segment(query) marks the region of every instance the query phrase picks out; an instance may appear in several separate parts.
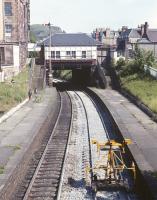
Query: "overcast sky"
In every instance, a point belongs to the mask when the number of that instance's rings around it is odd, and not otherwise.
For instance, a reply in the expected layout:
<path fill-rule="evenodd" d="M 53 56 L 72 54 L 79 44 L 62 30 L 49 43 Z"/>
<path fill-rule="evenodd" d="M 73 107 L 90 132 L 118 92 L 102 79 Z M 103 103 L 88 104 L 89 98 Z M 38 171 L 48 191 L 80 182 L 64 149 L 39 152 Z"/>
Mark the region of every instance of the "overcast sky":
<path fill-rule="evenodd" d="M 42 23 L 40 24 L 46 23 L 50 21 L 53 25 L 59 26 L 67 32 L 83 32 L 90 33 L 94 28 L 99 27 L 110 27 L 114 29 L 117 29 L 124 25 L 131 27 L 137 27 L 138 24 L 141 24 L 148 20 L 150 27 L 157 27 L 157 0 L 31 0 L 31 24 Z"/>

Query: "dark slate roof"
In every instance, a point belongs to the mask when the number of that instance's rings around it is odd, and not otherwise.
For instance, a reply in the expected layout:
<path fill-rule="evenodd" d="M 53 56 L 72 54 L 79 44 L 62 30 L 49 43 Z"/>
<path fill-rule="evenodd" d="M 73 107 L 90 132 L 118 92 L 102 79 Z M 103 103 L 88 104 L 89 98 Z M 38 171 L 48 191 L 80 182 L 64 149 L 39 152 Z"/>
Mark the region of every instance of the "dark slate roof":
<path fill-rule="evenodd" d="M 136 29 L 128 29 L 126 30 L 121 33 L 121 37 L 126 38 L 126 37 L 135 38 L 140 38 L 140 35 Z"/>
<path fill-rule="evenodd" d="M 120 36 L 124 38 L 128 37 L 132 29 L 128 29 L 126 30 L 121 32 Z"/>
<path fill-rule="evenodd" d="M 138 31 L 137 29 L 132 29 L 129 35 L 130 38 L 141 38 L 141 36 Z"/>
<path fill-rule="evenodd" d="M 51 46 L 94 46 L 101 45 L 101 43 L 97 42 L 97 41 L 86 34 L 84 33 L 74 33 L 76 34 L 70 33 L 71 34 L 67 33 L 59 33 L 61 34 L 56 34 L 51 37 Z M 49 46 L 49 38 L 47 38 L 47 39 L 43 41 L 45 45 L 45 46 Z"/>
<path fill-rule="evenodd" d="M 148 34 L 147 32 L 148 39 L 152 42 L 157 42 L 157 29 L 148 29 Z"/>

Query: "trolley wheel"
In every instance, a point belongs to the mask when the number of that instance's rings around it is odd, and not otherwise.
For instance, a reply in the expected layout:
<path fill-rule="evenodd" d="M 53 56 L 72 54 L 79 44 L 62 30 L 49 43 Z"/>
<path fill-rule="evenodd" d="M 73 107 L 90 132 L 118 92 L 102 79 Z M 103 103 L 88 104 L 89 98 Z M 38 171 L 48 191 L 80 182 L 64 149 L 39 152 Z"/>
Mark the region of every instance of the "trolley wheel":
<path fill-rule="evenodd" d="M 98 190 L 96 182 L 92 182 L 91 187 L 93 191 L 93 192 L 97 193 Z"/>

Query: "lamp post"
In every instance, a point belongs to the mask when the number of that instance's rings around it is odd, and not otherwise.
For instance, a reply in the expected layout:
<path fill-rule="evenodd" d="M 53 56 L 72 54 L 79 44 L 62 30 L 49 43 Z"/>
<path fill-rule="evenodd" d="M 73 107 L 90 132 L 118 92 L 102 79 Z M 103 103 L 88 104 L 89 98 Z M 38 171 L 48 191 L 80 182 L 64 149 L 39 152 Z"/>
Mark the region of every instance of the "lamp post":
<path fill-rule="evenodd" d="M 49 54 L 48 52 L 49 58 L 49 76 L 48 74 L 49 78 L 48 82 L 49 80 L 49 86 L 52 86 L 53 84 L 53 78 L 52 69 L 51 56 L 51 34 L 52 36 L 51 31 L 51 25 L 53 25 L 49 22 L 50 23 L 46 24 L 49 28 Z"/>
<path fill-rule="evenodd" d="M 2 66 L 2 62 L 1 51 L 1 47 L 0 50 L 0 72 L 2 72 L 2 67 L 1 64 Z"/>

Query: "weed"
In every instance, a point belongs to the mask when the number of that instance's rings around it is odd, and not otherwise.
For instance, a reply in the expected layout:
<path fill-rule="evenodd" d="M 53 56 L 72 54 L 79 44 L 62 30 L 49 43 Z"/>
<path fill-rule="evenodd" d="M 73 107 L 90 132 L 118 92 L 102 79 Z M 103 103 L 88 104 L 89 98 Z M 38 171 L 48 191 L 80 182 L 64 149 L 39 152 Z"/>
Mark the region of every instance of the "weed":
<path fill-rule="evenodd" d="M 121 77 L 121 82 L 122 88 L 126 89 L 127 90 L 139 99 L 153 111 L 157 113 L 157 81 L 148 75 L 140 74 L 133 74 L 135 75 L 130 75 L 123 77 Z"/>
<path fill-rule="evenodd" d="M 28 68 L 24 68 L 21 73 L 14 77 L 14 82 L 12 83 L 8 83 L 8 81 L 3 83 L 0 83 L 0 112 L 4 113 L 14 106 L 21 102 L 27 97 L 28 85 Z"/>
<path fill-rule="evenodd" d="M 4 172 L 4 166 L 0 166 L 0 174 L 3 174 Z"/>

